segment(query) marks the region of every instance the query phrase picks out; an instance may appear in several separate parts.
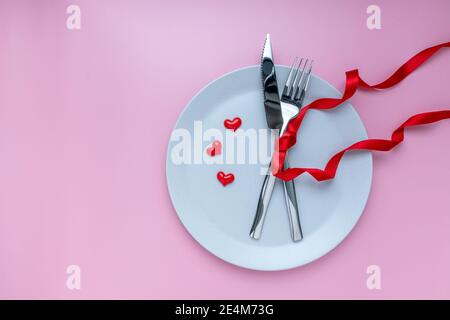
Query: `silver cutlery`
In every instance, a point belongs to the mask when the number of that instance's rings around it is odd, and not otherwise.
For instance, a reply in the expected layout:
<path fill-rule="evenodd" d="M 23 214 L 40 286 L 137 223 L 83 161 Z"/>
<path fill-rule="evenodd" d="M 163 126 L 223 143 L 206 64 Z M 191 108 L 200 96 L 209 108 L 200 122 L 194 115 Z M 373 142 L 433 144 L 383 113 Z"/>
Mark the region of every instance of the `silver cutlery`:
<path fill-rule="evenodd" d="M 268 127 L 272 129 L 278 129 L 280 137 L 284 133 L 290 120 L 294 118 L 298 115 L 306 92 L 308 87 L 312 69 L 312 61 L 296 58 L 291 68 L 280 99 L 278 92 L 275 69 L 273 59 L 271 43 L 269 34 L 267 35 L 261 61 L 261 66 L 262 80 L 264 91 L 264 103 Z M 264 179 L 253 224 L 250 233 L 250 237 L 257 239 L 261 238 L 262 229 L 270 200 L 276 179 L 272 174 L 272 169 L 270 166 L 268 172 Z M 291 236 L 293 241 L 298 241 L 303 238 L 298 209 L 298 205 L 296 195 L 294 181 L 283 181 L 284 191 L 290 225 Z M 286 157 L 284 168 L 288 168 L 287 155 Z"/>

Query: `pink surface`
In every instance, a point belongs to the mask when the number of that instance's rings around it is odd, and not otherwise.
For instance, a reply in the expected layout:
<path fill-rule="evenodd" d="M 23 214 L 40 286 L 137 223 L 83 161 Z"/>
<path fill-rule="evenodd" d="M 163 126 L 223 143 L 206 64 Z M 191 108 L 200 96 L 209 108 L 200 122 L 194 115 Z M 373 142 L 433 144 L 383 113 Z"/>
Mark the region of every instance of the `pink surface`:
<path fill-rule="evenodd" d="M 315 58 L 315 72 L 342 90 L 345 71 L 359 66 L 363 78 L 372 83 L 383 79 L 414 53 L 428 46 L 450 40 L 450 1 L 219 1 L 115 1 L 111 0 L 37 1 L 0 1 L 0 298 L 246 298 L 450 298 L 450 150 L 449 145 L 450 127 L 448 122 L 408 131 L 406 143 L 391 153 L 374 155 L 373 188 L 364 215 L 353 232 L 336 250 L 312 264 L 286 272 L 266 273 L 241 269 L 219 260 L 197 245 L 180 223 L 171 205 L 165 182 L 165 154 L 170 132 L 179 114 L 192 96 L 208 82 L 228 71 L 257 63 L 265 33 L 271 32 L 278 64 L 289 64 L 295 54 Z M 450 50 L 445 50 L 397 87 L 384 93 L 360 93 L 352 99 L 371 137 L 388 137 L 393 129 L 410 115 L 418 112 L 450 108 Z M 82 9 L 82 30 L 71 31 L 66 28 L 66 7 L 74 2 Z M 69 290 L 66 286 L 66 267 L 73 264 L 80 265 L 82 272 L 82 290 Z M 382 290 L 368 290 L 366 286 L 366 267 L 373 264 L 379 265 L 382 272 Z M 366 9 L 371 3 L 381 7 L 382 29 L 370 31 L 366 26 Z M 269 27 L 267 17 L 276 22 Z"/>

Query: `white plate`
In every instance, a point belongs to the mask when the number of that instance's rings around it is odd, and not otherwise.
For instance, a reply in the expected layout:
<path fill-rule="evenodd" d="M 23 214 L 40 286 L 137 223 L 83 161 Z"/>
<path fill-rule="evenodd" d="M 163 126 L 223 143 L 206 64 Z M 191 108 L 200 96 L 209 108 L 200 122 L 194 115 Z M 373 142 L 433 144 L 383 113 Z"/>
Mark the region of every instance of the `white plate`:
<path fill-rule="evenodd" d="M 166 168 L 168 188 L 174 207 L 181 221 L 189 232 L 204 248 L 225 261 L 246 268 L 260 270 L 283 270 L 303 265 L 321 257 L 337 246 L 349 233 L 357 222 L 363 211 L 370 191 L 372 175 L 372 155 L 367 152 L 355 152 L 345 155 L 339 167 L 336 178 L 332 181 L 318 182 L 306 174 L 295 180 L 304 239 L 296 244 L 291 241 L 287 216 L 281 182 L 277 181 L 260 240 L 253 240 L 248 235 L 252 223 L 263 178 L 260 164 L 174 164 L 171 156 L 173 149 L 179 142 L 170 140 L 168 150 Z M 203 88 L 189 103 L 178 119 L 175 129 L 183 128 L 193 133 L 194 121 L 202 120 L 203 129 L 218 128 L 225 134 L 226 130 L 222 125 L 225 118 L 231 119 L 237 116 L 243 120 L 242 129 L 246 130 L 250 128 L 261 129 L 266 127 L 259 66 L 252 66 L 228 73 Z M 354 142 L 367 138 L 366 130 L 357 113 L 348 102 L 336 109 L 328 111 L 311 110 L 304 120 L 296 145 L 289 151 L 290 166 L 317 167 L 322 168 L 333 154 Z M 321 97 L 341 97 L 340 93 L 327 82 L 313 74 L 305 104 Z M 215 178 L 218 171 L 232 172 L 236 178 L 234 182 L 224 188 Z M 288 67 L 277 66 L 277 75 L 280 88 L 287 76 Z M 202 147 L 207 148 L 209 143 L 205 141 Z"/>

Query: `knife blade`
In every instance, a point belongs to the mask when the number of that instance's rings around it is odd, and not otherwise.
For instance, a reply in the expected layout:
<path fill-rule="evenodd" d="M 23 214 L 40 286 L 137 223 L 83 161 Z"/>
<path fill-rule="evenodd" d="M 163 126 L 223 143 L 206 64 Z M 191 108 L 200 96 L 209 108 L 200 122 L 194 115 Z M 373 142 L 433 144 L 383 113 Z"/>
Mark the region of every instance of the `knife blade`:
<path fill-rule="evenodd" d="M 261 71 L 264 99 L 264 104 L 267 124 L 270 129 L 281 129 L 283 122 L 280 99 L 277 82 L 275 67 L 273 60 L 273 56 L 270 35 L 267 34 L 261 58 Z"/>

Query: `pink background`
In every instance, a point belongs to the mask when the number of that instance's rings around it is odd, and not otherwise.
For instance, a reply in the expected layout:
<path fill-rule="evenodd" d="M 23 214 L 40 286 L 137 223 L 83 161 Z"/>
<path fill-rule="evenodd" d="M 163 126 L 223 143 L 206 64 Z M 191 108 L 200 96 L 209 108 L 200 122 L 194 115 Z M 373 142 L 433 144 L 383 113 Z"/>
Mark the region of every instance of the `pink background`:
<path fill-rule="evenodd" d="M 391 153 L 374 155 L 373 188 L 364 215 L 353 232 L 337 249 L 314 263 L 289 271 L 269 273 L 244 270 L 221 261 L 198 246 L 180 223 L 171 205 L 165 182 L 165 154 L 170 132 L 180 112 L 194 94 L 206 84 L 226 72 L 258 62 L 265 33 L 271 32 L 278 63 L 289 64 L 295 54 L 315 58 L 315 72 L 342 90 L 345 70 L 359 67 L 363 77 L 370 83 L 382 80 L 414 53 L 428 46 L 450 40 L 450 1 L 364 1 L 128 1 L 102 0 L 42 1 L 1 0 L 0 10 L 0 298 L 272 298 L 450 298 L 450 173 L 449 122 L 407 132 L 407 142 Z M 380 93 L 360 93 L 352 99 L 371 137 L 388 137 L 393 129 L 410 115 L 418 112 L 449 108 L 450 52 L 445 50 L 395 89 Z M 74 2 L 82 9 L 82 30 L 72 32 L 66 28 L 66 7 Z M 82 287 L 79 291 L 66 289 L 66 267 L 72 264 L 80 265 L 82 272 Z M 372 264 L 380 265 L 382 272 L 382 290 L 368 290 L 366 286 L 366 267 Z M 366 9 L 371 3 L 381 6 L 382 29 L 370 31 L 366 26 Z"/>

